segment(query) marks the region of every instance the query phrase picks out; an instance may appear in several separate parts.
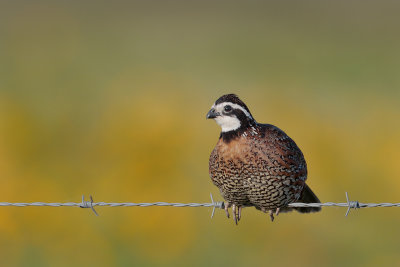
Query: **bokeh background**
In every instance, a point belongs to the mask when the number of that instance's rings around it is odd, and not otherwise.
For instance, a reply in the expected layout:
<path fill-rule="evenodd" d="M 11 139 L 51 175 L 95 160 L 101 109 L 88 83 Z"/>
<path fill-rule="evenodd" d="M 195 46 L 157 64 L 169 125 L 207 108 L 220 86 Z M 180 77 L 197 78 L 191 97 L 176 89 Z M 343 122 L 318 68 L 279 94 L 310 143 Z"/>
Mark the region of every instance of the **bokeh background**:
<path fill-rule="evenodd" d="M 17 202 L 79 202 L 82 194 L 93 195 L 95 201 L 118 202 L 209 202 L 209 193 L 222 200 L 208 176 L 208 157 L 218 139 L 219 127 L 212 121 L 205 120 L 205 115 L 214 101 L 224 93 L 236 93 L 246 102 L 259 122 L 275 124 L 286 131 L 303 150 L 309 167 L 309 184 L 322 201 L 345 202 L 345 190 L 352 199 L 364 202 L 400 202 L 400 24 L 398 1 L 307 1 L 25 1 L 1 1 L 0 10 L 0 201 Z M 247 207 L 238 227 L 219 210 L 210 220 L 211 208 L 118 208 L 98 207 L 99 218 L 88 209 L 37 207 L 26 208 L 0 207 L 0 257 L 2 266 L 206 266 L 400 266 L 400 211 L 395 208 L 365 209 L 351 212 L 345 219 L 345 208 L 325 208 L 320 214 L 304 215 L 294 213 L 280 215 L 273 224 L 266 215 Z"/>

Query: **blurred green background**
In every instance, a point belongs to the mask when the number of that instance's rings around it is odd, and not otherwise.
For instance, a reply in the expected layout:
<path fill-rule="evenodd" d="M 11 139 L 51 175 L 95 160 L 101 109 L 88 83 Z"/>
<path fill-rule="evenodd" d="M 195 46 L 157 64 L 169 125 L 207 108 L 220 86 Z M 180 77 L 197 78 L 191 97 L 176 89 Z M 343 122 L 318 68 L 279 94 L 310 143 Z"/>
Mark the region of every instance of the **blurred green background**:
<path fill-rule="evenodd" d="M 0 201 L 17 202 L 79 202 L 82 194 L 93 194 L 95 201 L 116 202 L 209 202 L 209 193 L 222 200 L 208 176 L 208 157 L 218 139 L 219 127 L 212 121 L 204 120 L 208 109 L 219 96 L 226 93 L 236 93 L 246 102 L 259 122 L 275 124 L 286 131 L 303 150 L 309 167 L 308 183 L 322 201 L 345 202 L 345 190 L 351 198 L 363 202 L 400 202 L 400 34 L 399 2 L 392 1 L 117 1 L 1 1 L 0 10 Z M 210 220 L 211 208 L 171 208 L 167 207 L 135 208 L 97 208 L 100 218 L 87 209 L 34 207 L 28 208 L 0 207 L 0 257 L 2 266 L 152 266 L 156 265 L 181 266 L 400 266 L 400 210 L 395 208 L 365 209 L 351 212 L 345 219 L 345 208 L 325 208 L 321 213 L 308 215 L 294 213 L 280 215 L 273 224 L 266 215 L 247 207 L 238 227 L 219 210 Z"/>

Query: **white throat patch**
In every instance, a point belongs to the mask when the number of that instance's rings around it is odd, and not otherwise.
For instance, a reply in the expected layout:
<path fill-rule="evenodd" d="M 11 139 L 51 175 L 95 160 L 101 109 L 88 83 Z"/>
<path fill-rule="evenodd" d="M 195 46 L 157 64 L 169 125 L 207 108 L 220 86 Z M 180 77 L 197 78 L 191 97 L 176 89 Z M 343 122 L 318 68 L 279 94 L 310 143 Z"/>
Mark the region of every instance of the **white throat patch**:
<path fill-rule="evenodd" d="M 228 116 L 219 116 L 215 118 L 215 121 L 221 126 L 222 132 L 227 132 L 235 130 L 239 128 L 240 128 L 241 124 L 239 120 L 235 115 L 234 117 Z"/>

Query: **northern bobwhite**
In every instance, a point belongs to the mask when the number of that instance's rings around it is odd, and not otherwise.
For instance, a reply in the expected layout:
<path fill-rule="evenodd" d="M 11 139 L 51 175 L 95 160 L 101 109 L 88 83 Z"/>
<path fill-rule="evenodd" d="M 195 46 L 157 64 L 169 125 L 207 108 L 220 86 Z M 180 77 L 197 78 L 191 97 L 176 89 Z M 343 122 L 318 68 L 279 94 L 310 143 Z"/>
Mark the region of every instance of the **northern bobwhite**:
<path fill-rule="evenodd" d="M 214 119 L 222 128 L 219 140 L 210 156 L 209 163 L 209 173 L 212 181 L 220 190 L 221 194 L 225 201 L 225 210 L 229 219 L 229 209 L 232 205 L 233 217 L 236 224 L 240 220 L 242 207 L 252 206 L 264 212 L 268 212 L 273 222 L 274 215 L 294 209 L 302 213 L 316 212 L 322 209 L 318 207 L 289 208 L 288 204 L 298 201 L 305 203 L 320 203 L 319 199 L 305 183 L 307 176 L 307 166 L 302 152 L 296 144 L 287 134 L 277 127 L 269 124 L 261 124 L 256 122 L 246 105 L 235 94 L 228 94 L 220 97 L 213 105 L 207 115 L 207 119 Z"/>

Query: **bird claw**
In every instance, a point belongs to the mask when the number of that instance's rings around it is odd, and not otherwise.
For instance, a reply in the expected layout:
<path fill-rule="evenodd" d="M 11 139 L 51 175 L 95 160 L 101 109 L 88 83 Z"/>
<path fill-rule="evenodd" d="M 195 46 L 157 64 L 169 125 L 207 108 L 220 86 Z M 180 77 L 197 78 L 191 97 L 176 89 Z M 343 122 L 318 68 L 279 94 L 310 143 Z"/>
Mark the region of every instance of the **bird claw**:
<path fill-rule="evenodd" d="M 236 225 L 238 225 L 239 220 L 240 222 L 241 217 L 241 213 L 242 207 L 240 206 L 238 206 L 234 204 L 232 206 L 233 218 Z"/>
<path fill-rule="evenodd" d="M 232 208 L 233 218 L 236 225 L 238 224 L 238 219 L 236 211 L 236 205 L 234 204 L 233 203 Z"/>

